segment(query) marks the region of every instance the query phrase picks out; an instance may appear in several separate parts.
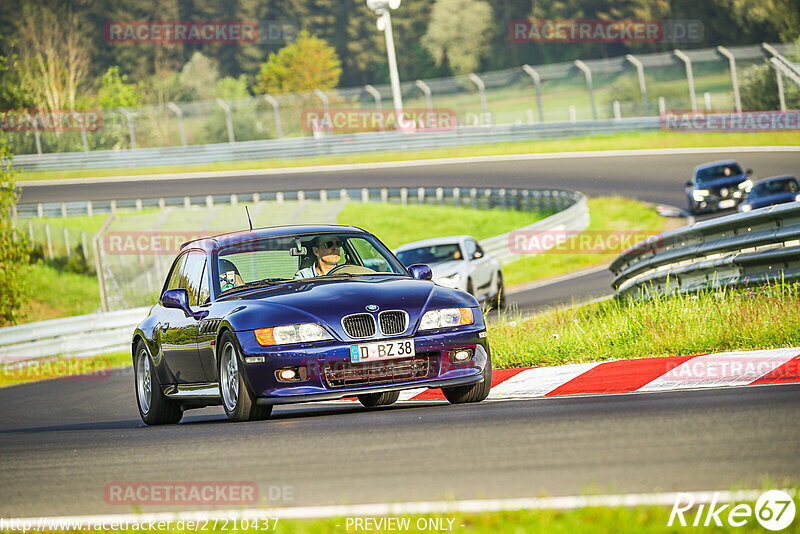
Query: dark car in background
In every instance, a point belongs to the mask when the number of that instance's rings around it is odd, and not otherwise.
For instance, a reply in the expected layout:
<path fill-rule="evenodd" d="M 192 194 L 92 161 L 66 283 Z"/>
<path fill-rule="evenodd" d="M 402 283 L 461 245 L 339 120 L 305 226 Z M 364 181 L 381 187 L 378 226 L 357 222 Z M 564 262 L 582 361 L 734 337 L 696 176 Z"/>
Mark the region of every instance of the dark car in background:
<path fill-rule="evenodd" d="M 739 212 L 748 212 L 752 210 L 768 206 L 796 201 L 800 201 L 800 184 L 795 176 L 786 175 L 767 178 L 759 181 L 755 183 L 743 202 L 739 206 Z"/>
<path fill-rule="evenodd" d="M 695 168 L 691 179 L 685 183 L 689 213 L 696 214 L 736 208 L 750 190 L 753 182 L 749 179 L 753 171 L 749 169 L 743 171 L 740 165 L 734 160 L 722 160 L 699 165 Z"/>
<path fill-rule="evenodd" d="M 146 424 L 178 423 L 186 409 L 222 404 L 230 420 L 238 421 L 268 418 L 274 405 L 357 397 L 367 408 L 395 403 L 402 389 L 440 388 L 451 403 L 479 402 L 487 397 L 491 383 L 491 357 L 483 315 L 474 296 L 432 283 L 430 267 L 416 264 L 407 268 L 373 235 L 357 227 L 319 225 L 266 228 L 201 239 L 184 244 L 168 275 L 159 300 L 133 334 L 132 345 L 136 392 L 140 415 Z M 338 264 L 326 274 L 300 278 L 302 271 L 314 269 L 319 242 L 340 251 Z"/>

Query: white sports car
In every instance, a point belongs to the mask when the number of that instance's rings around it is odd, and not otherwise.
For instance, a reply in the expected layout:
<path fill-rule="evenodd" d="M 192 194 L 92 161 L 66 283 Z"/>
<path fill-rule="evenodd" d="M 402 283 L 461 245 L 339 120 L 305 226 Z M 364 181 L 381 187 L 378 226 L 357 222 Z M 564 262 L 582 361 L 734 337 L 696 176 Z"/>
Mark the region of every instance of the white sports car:
<path fill-rule="evenodd" d="M 393 251 L 400 261 L 407 267 L 414 264 L 427 264 L 433 270 L 433 280 L 436 284 L 465 291 L 476 297 L 479 301 L 484 300 L 493 306 L 500 307 L 504 306 L 503 274 L 500 262 L 483 251 L 475 239 L 466 235 L 435 238 L 404 244 Z"/>

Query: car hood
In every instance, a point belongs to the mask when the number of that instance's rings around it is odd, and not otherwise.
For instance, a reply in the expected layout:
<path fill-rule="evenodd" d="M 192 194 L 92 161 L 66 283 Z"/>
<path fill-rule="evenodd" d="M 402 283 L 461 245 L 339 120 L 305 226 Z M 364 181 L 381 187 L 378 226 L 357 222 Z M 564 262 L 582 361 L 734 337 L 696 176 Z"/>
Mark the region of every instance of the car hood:
<path fill-rule="evenodd" d="M 755 209 L 767 206 L 778 204 L 791 202 L 795 200 L 796 194 L 794 193 L 780 193 L 772 195 L 745 201 Z"/>
<path fill-rule="evenodd" d="M 462 292 L 436 286 L 432 281 L 390 276 L 367 276 L 351 279 L 308 279 L 237 295 L 225 300 L 229 302 L 236 300 L 240 305 L 225 317 L 237 331 L 281 325 L 314 322 L 325 324 L 342 337 L 341 318 L 354 313 L 367 313 L 366 306 L 377 305 L 380 311 L 401 310 L 408 312 L 410 325 L 414 325 L 425 310 L 452 307 L 474 307 L 478 305 L 474 298 Z"/>

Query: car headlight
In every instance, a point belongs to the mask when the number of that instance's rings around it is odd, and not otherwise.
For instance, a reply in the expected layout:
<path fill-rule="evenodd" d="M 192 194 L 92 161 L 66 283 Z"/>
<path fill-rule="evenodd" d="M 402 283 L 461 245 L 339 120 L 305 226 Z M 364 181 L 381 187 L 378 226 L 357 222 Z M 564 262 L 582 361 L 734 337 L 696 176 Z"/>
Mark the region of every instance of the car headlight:
<path fill-rule="evenodd" d="M 741 207 L 741 211 L 744 212 L 748 212 L 752 210 L 752 205 L 748 204 L 743 204 Z"/>
<path fill-rule="evenodd" d="M 313 323 L 298 324 L 257 329 L 254 332 L 258 343 L 263 346 L 330 340 L 334 338 L 323 328 L 319 324 Z"/>
<path fill-rule="evenodd" d="M 430 310 L 423 315 L 420 325 L 419 330 L 428 330 L 473 324 L 474 322 L 473 312 L 470 308 L 465 307 L 461 308 L 454 308 L 435 310 Z"/>
<path fill-rule="evenodd" d="M 697 189 L 699 190 L 694 190 L 692 194 L 693 198 L 696 202 L 700 202 L 711 193 L 707 190 L 703 189 Z"/>
<path fill-rule="evenodd" d="M 436 280 L 436 283 L 440 283 L 446 285 L 454 285 L 458 283 L 461 279 L 460 273 L 456 273 L 449 276 L 442 277 Z"/>
<path fill-rule="evenodd" d="M 746 192 L 750 192 L 751 188 L 752 190 L 753 182 L 749 179 L 746 180 L 738 184 L 738 188 L 740 189 L 744 189 Z"/>
<path fill-rule="evenodd" d="M 797 196 L 796 194 L 795 201 L 796 201 L 800 202 L 800 194 L 798 194 Z"/>

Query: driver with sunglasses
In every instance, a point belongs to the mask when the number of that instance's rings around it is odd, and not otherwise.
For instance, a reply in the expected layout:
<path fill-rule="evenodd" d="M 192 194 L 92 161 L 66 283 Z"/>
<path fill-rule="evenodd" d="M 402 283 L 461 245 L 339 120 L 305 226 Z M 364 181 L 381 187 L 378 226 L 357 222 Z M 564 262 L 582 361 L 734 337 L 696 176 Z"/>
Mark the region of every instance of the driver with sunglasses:
<path fill-rule="evenodd" d="M 340 249 L 342 245 L 341 241 L 337 237 L 323 236 L 317 236 L 311 241 L 312 251 L 317 260 L 311 266 L 304 268 L 295 273 L 294 278 L 297 279 L 309 278 L 326 275 L 337 265 L 340 260 Z"/>

